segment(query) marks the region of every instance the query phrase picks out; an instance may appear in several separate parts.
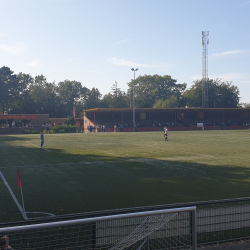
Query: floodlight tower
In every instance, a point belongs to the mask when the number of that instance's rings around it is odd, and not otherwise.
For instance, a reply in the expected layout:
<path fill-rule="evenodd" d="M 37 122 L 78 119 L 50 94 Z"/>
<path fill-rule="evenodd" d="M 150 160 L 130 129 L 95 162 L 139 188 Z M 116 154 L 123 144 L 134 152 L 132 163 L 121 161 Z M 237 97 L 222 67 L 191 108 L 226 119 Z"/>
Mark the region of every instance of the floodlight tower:
<path fill-rule="evenodd" d="M 209 38 L 208 40 L 209 31 L 202 31 L 202 108 L 207 108 L 209 107 L 208 102 L 208 64 L 208 50 Z"/>

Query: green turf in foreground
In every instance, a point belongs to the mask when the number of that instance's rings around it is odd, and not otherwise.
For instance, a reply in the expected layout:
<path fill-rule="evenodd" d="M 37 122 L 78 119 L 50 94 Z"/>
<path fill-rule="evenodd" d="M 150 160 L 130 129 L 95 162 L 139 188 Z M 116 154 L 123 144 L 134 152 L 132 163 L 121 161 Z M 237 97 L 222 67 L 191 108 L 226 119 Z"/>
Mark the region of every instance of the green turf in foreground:
<path fill-rule="evenodd" d="M 235 198 L 239 197 L 250 196 L 250 159 L 249 148 L 250 138 L 246 130 L 240 131 L 201 131 L 169 132 L 169 141 L 164 141 L 163 132 L 131 133 L 65 134 L 51 134 L 45 135 L 45 150 L 40 148 L 39 135 L 28 135 L 0 136 L 0 170 L 6 179 L 21 204 L 21 198 L 20 191 L 17 186 L 16 172 L 18 168 L 21 175 L 26 211 L 31 212 L 46 212 L 56 214 L 64 214 L 140 206 L 165 204 L 216 199 Z M 21 220 L 22 218 L 14 202 L 0 177 L 0 222 Z"/>

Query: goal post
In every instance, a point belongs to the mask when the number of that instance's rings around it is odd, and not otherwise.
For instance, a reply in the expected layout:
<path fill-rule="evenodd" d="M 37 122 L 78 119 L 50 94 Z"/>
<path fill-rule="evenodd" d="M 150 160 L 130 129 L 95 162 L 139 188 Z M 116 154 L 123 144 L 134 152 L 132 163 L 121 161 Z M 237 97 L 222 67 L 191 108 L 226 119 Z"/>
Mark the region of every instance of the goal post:
<path fill-rule="evenodd" d="M 196 207 L 188 207 L 184 208 L 167 209 L 107 216 L 55 222 L 20 226 L 4 228 L 0 228 L 0 237 L 8 235 L 11 247 L 19 249 L 52 249 L 68 249 L 81 248 L 94 249 L 98 248 L 114 250 L 131 249 L 142 249 L 146 246 L 150 249 L 170 248 L 175 247 L 175 248 L 182 247 L 196 249 Z"/>

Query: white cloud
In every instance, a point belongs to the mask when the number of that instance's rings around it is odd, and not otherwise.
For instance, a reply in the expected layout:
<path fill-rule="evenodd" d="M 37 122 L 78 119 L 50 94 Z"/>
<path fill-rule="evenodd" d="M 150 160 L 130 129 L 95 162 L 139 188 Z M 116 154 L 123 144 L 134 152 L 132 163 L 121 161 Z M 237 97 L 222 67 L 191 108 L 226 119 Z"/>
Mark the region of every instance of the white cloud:
<path fill-rule="evenodd" d="M 122 40 L 115 43 L 113 43 L 113 45 L 117 44 L 126 43 L 130 42 L 130 39 L 124 39 L 126 40 Z"/>
<path fill-rule="evenodd" d="M 3 33 L 0 33 L 0 37 L 6 37 L 7 35 Z"/>
<path fill-rule="evenodd" d="M 242 81 L 240 82 L 249 84 L 250 82 L 250 81 Z"/>
<path fill-rule="evenodd" d="M 145 64 L 137 63 L 125 60 L 123 58 L 119 59 L 114 57 L 112 58 L 110 58 L 106 61 L 109 63 L 122 66 L 134 67 L 138 67 L 153 68 L 163 68 L 163 67 L 167 68 L 171 66 L 172 65 L 155 65 Z"/>
<path fill-rule="evenodd" d="M 233 55 L 237 55 L 245 53 L 247 53 L 250 51 L 246 50 L 231 50 L 229 51 L 222 52 L 220 53 L 215 53 L 211 55 L 214 56 L 226 56 Z"/>
<path fill-rule="evenodd" d="M 40 61 L 35 61 L 25 64 L 26 65 L 32 67 L 40 67 L 41 66 L 39 62 Z"/>
<path fill-rule="evenodd" d="M 0 50 L 1 50 L 9 54 L 18 55 L 22 53 L 25 49 L 25 45 L 22 43 L 17 43 L 14 45 L 0 44 Z"/>

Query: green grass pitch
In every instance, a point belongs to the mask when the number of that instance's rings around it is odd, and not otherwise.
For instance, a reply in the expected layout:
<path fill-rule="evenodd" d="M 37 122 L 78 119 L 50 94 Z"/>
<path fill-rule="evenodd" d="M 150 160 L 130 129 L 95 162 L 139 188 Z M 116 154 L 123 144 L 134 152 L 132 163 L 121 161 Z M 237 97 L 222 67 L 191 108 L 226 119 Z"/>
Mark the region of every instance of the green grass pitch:
<path fill-rule="evenodd" d="M 250 196 L 250 137 L 247 130 L 237 131 L 205 131 L 169 132 L 169 141 L 164 141 L 163 132 L 77 134 L 45 134 L 45 142 L 44 149 L 41 149 L 39 135 L 22 135 L 0 136 L 0 170 L 21 205 L 21 197 L 20 190 L 17 185 L 17 170 L 19 169 L 21 177 L 26 212 L 46 212 L 58 215 L 112 209 L 165 204 L 243 197 Z M 23 220 L 20 213 L 1 177 L 0 178 L 0 222 Z"/>

